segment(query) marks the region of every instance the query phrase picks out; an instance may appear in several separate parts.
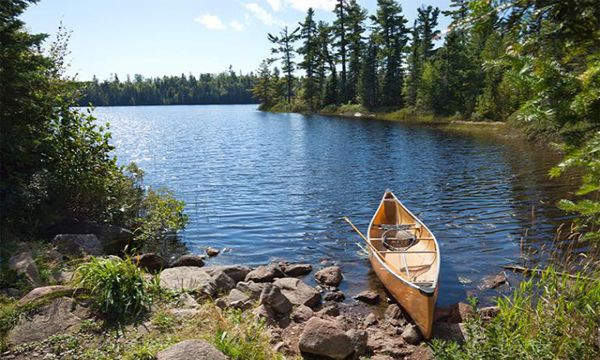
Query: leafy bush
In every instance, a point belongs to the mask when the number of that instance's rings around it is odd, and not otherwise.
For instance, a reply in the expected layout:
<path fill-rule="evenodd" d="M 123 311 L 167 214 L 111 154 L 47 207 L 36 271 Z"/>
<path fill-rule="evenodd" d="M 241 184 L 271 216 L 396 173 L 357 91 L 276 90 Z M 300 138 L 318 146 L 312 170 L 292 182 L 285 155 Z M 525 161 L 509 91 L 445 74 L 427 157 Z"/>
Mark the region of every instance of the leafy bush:
<path fill-rule="evenodd" d="M 549 268 L 543 271 L 540 278 L 522 282 L 512 295 L 498 300 L 499 314 L 488 324 L 483 324 L 480 318 L 475 318 L 467 322 L 467 339 L 464 345 L 436 340 L 432 343 L 437 359 L 597 359 L 600 355 L 600 351 L 595 342 L 598 336 L 597 329 L 600 318 L 600 284 L 597 271 L 590 277 L 585 277 L 581 274 L 575 279 Z"/>
<path fill-rule="evenodd" d="M 152 301 L 150 290 L 151 284 L 144 279 L 142 271 L 129 259 L 122 259 L 114 257 L 108 258 L 92 258 L 78 267 L 75 273 L 74 281 L 78 288 L 89 293 L 90 299 L 95 307 L 110 320 L 125 320 L 132 319 L 148 309 Z"/>

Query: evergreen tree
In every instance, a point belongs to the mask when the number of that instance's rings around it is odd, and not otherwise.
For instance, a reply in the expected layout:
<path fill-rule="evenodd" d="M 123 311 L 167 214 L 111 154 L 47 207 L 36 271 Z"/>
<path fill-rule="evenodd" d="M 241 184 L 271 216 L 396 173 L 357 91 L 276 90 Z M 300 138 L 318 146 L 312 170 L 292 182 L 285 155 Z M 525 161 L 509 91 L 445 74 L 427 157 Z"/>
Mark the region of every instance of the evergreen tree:
<path fill-rule="evenodd" d="M 375 41 L 369 41 L 363 55 L 363 59 L 361 69 L 361 75 L 359 85 L 359 92 L 361 103 L 366 109 L 373 109 L 378 105 L 377 98 L 378 94 L 377 91 L 378 87 L 377 74 L 377 46 L 375 45 Z"/>
<path fill-rule="evenodd" d="M 333 24 L 333 33 L 336 39 L 335 46 L 338 48 L 336 56 L 341 64 L 340 97 L 341 101 L 346 101 L 345 97 L 347 93 L 346 87 L 347 85 L 347 35 L 348 30 L 347 27 L 347 9 L 346 0 L 336 0 L 336 4 L 334 11 L 336 18 Z"/>
<path fill-rule="evenodd" d="M 407 35 L 408 31 L 405 25 L 407 21 L 402 14 L 401 6 L 394 0 L 378 0 L 378 6 L 376 15 L 371 17 L 374 23 L 373 31 L 375 35 L 375 40 L 378 44 L 380 48 L 378 52 L 381 64 L 382 72 L 381 86 L 382 104 L 384 106 L 398 107 L 403 105 L 402 96 L 403 81 L 404 76 L 402 66 L 402 56 L 407 40 Z"/>
<path fill-rule="evenodd" d="M 365 30 L 364 23 L 367 17 L 367 11 L 358 4 L 356 0 L 350 0 L 347 5 L 347 23 L 348 33 L 347 37 L 348 45 L 348 66 L 345 93 L 343 97 L 345 101 L 357 102 L 357 86 L 360 78 L 361 66 L 361 59 L 364 49 L 364 41 L 363 34 Z"/>
<path fill-rule="evenodd" d="M 290 104 L 293 93 L 293 88 L 295 64 L 293 60 L 295 58 L 293 43 L 299 39 L 298 31 L 301 29 L 297 28 L 292 31 L 289 31 L 287 26 L 283 28 L 278 37 L 269 33 L 268 36 L 269 41 L 275 46 L 271 50 L 272 54 L 279 54 L 282 62 L 282 69 L 285 74 L 287 88 L 286 101 Z"/>
<path fill-rule="evenodd" d="M 315 110 L 315 106 L 319 99 L 319 85 L 317 81 L 316 75 L 319 65 L 319 55 L 320 47 L 317 30 L 317 25 L 314 19 L 314 10 L 309 8 L 304 22 L 300 23 L 300 37 L 303 41 L 303 45 L 298 49 L 298 53 L 303 55 L 303 61 L 298 64 L 301 69 L 305 70 L 305 75 L 303 83 L 303 98 L 308 104 L 311 111 Z"/>
<path fill-rule="evenodd" d="M 322 21 L 320 21 L 317 28 L 319 49 L 318 56 L 318 73 L 320 93 L 322 97 L 321 102 L 321 106 L 332 105 L 338 103 L 338 82 L 335 57 L 331 49 L 332 37 L 332 28 Z"/>

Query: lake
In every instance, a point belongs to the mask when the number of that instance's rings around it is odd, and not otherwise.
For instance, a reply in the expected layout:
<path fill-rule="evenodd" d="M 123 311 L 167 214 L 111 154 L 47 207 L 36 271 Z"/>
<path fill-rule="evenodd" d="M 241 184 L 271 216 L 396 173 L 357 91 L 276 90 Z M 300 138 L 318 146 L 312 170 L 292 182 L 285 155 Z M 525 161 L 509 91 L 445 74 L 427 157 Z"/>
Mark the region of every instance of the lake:
<path fill-rule="evenodd" d="M 560 159 L 553 152 L 520 139 L 484 133 L 468 133 L 421 125 L 411 125 L 367 119 L 264 113 L 257 110 L 255 105 L 213 105 L 205 106 L 97 107 L 95 114 L 101 122 L 109 122 L 119 163 L 136 162 L 146 173 L 145 184 L 156 187 L 167 186 L 184 202 L 191 222 L 181 236 L 191 252 L 203 253 L 206 246 L 231 249 L 208 262 L 257 265 L 277 260 L 312 263 L 317 270 L 322 263 L 334 262 L 342 267 L 345 279 L 341 287 L 348 297 L 367 288 L 380 289 L 379 284 L 366 258 L 356 244 L 360 239 L 340 217 L 349 216 L 364 232 L 384 192 L 389 188 L 433 231 L 439 240 L 442 257 L 439 304 L 446 305 L 462 300 L 477 287 L 484 276 L 497 274 L 503 265 L 522 262 L 522 248 L 538 248 L 551 243 L 557 226 L 567 219 L 553 205 L 571 189 L 567 179 L 549 180 L 546 171 Z"/>

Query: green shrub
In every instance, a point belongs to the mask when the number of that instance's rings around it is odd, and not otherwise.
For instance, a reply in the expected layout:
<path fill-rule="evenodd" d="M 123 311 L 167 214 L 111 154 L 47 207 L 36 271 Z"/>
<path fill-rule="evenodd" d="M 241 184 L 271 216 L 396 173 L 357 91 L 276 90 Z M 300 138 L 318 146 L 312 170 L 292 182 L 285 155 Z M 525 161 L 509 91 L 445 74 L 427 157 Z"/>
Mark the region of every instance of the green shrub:
<path fill-rule="evenodd" d="M 144 279 L 142 271 L 129 259 L 112 258 L 92 258 L 78 267 L 75 273 L 74 282 L 78 288 L 88 293 L 94 306 L 110 320 L 125 320 L 132 319 L 148 309 L 152 301 L 149 291 L 150 284 Z"/>
<path fill-rule="evenodd" d="M 476 317 L 466 323 L 467 339 L 463 346 L 453 342 L 433 341 L 432 346 L 438 359 L 594 359 L 600 358 L 600 350 L 595 343 L 598 335 L 597 330 L 600 319 L 600 283 L 597 272 L 591 277 L 585 278 L 581 276 L 575 279 L 555 271 L 551 267 L 542 272 L 541 277 L 522 282 L 512 295 L 498 300 L 499 314 L 488 324 L 483 324 L 480 318 Z"/>

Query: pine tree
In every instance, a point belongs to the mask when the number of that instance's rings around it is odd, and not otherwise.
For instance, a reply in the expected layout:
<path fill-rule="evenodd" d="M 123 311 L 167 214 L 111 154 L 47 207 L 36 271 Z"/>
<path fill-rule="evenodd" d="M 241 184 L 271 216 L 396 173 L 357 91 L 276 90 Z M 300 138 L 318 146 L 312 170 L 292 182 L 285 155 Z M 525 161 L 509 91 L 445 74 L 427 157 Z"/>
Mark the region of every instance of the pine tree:
<path fill-rule="evenodd" d="M 363 54 L 363 59 L 361 69 L 361 73 L 359 85 L 359 94 L 362 105 L 368 109 L 373 109 L 378 105 L 377 100 L 377 91 L 378 87 L 377 74 L 377 46 L 375 45 L 375 41 L 369 41 L 367 46 Z"/>
<path fill-rule="evenodd" d="M 373 31 L 375 35 L 375 39 L 380 48 L 379 54 L 383 75 L 381 81 L 382 106 L 398 107 L 403 105 L 402 96 L 403 81 L 404 76 L 402 66 L 402 56 L 407 40 L 407 35 L 408 31 L 405 25 L 407 21 L 403 15 L 401 6 L 394 0 L 378 0 L 378 6 L 376 15 L 371 17 L 374 23 Z"/>
<path fill-rule="evenodd" d="M 317 28 L 319 49 L 318 56 L 318 78 L 319 87 L 322 98 L 320 102 L 322 106 L 332 105 L 338 103 L 338 82 L 335 57 L 331 48 L 333 28 L 322 21 L 320 21 Z M 327 74 L 329 71 L 329 77 Z"/>
<path fill-rule="evenodd" d="M 344 98 L 344 101 L 356 102 L 357 98 L 357 86 L 360 78 L 361 64 L 364 47 L 364 41 L 363 34 L 365 30 L 364 23 L 367 17 L 367 11 L 358 4 L 356 0 L 350 0 L 347 6 L 347 22 L 348 34 L 347 38 L 348 44 L 348 68 Z"/>
<path fill-rule="evenodd" d="M 258 78 L 254 86 L 251 91 L 254 97 L 258 99 L 261 103 L 260 108 L 262 110 L 267 110 L 274 104 L 272 96 L 272 77 L 271 72 L 269 68 L 270 61 L 271 60 L 267 59 L 262 61 L 258 70 Z"/>
<path fill-rule="evenodd" d="M 318 69 L 319 53 L 319 42 L 317 30 L 317 26 L 314 20 L 314 10 L 309 8 L 304 22 L 300 23 L 300 37 L 303 41 L 303 45 L 298 49 L 298 53 L 303 55 L 303 61 L 298 64 L 299 68 L 305 70 L 305 75 L 303 83 L 303 95 L 304 99 L 309 105 L 309 109 L 313 111 L 317 102 L 319 99 L 319 85 L 316 78 L 316 73 Z"/>
<path fill-rule="evenodd" d="M 347 24 L 347 6 L 345 0 L 336 0 L 336 4 L 334 11 L 336 18 L 333 24 L 333 32 L 336 40 L 335 45 L 338 49 L 336 54 L 341 64 L 341 68 L 340 97 L 342 101 L 345 101 L 344 97 L 347 92 L 346 88 L 347 80 L 347 31 L 348 33 Z"/>
<path fill-rule="evenodd" d="M 294 29 L 293 31 L 289 31 L 287 26 L 283 28 L 278 37 L 269 33 L 268 36 L 269 41 L 275 46 L 271 50 L 272 54 L 279 54 L 282 62 L 282 69 L 285 74 L 287 88 L 286 101 L 290 104 L 292 98 L 294 77 L 293 73 L 295 69 L 295 62 L 292 60 L 295 58 L 293 43 L 298 40 L 298 36 L 299 28 Z"/>

